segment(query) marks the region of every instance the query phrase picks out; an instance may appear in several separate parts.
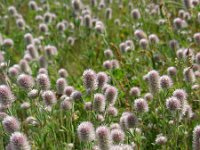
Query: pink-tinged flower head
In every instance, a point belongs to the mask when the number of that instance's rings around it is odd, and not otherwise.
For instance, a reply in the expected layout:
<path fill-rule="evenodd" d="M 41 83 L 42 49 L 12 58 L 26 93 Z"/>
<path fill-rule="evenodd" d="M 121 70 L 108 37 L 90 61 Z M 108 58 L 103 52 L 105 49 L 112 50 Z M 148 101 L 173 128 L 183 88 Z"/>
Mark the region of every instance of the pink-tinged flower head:
<path fill-rule="evenodd" d="M 117 108 L 113 107 L 114 106 L 109 106 L 107 110 L 107 114 L 113 117 L 116 117 L 118 115 L 118 111 Z"/>
<path fill-rule="evenodd" d="M 68 73 L 65 69 L 61 68 L 58 72 L 59 76 L 63 78 L 66 78 L 68 75 Z"/>
<path fill-rule="evenodd" d="M 131 52 L 132 50 L 132 48 L 128 46 L 127 46 L 125 50 L 125 52 Z"/>
<path fill-rule="evenodd" d="M 103 87 L 108 81 L 109 80 L 107 74 L 104 72 L 99 72 L 97 75 L 97 82 L 98 88 L 103 88 Z"/>
<path fill-rule="evenodd" d="M 33 59 L 29 53 L 26 53 L 23 58 L 25 60 L 28 62 L 30 62 L 32 59 L 33 61 Z"/>
<path fill-rule="evenodd" d="M 109 60 L 107 60 L 103 62 L 103 65 L 105 69 L 112 69 L 112 62 Z"/>
<path fill-rule="evenodd" d="M 200 148 L 200 125 L 198 125 L 194 128 L 193 133 L 193 150 L 199 150 Z"/>
<path fill-rule="evenodd" d="M 64 90 L 64 94 L 68 96 L 72 96 L 71 95 L 74 91 L 74 87 L 70 86 L 66 86 Z"/>
<path fill-rule="evenodd" d="M 94 96 L 94 101 L 93 105 L 94 103 L 93 107 L 95 111 L 100 112 L 104 112 L 105 110 L 106 103 L 105 98 L 105 96 L 104 95 L 100 93 L 96 93 Z"/>
<path fill-rule="evenodd" d="M 44 56 L 40 56 L 39 59 L 39 64 L 41 68 L 47 68 L 48 67 L 48 63 L 46 58 Z"/>
<path fill-rule="evenodd" d="M 143 40 L 142 38 L 139 42 L 141 48 L 146 49 L 148 48 L 148 44 L 149 44 L 148 40 L 143 38 Z"/>
<path fill-rule="evenodd" d="M 112 105 L 114 105 L 116 100 L 117 100 L 118 92 L 118 91 L 115 87 L 111 86 L 108 86 L 106 89 L 105 93 L 105 97 L 107 102 Z"/>
<path fill-rule="evenodd" d="M 37 10 L 38 8 L 37 3 L 34 1 L 29 1 L 28 5 L 31 10 Z"/>
<path fill-rule="evenodd" d="M 169 109 L 171 111 L 175 111 L 180 109 L 181 107 L 181 102 L 175 97 L 171 97 L 166 100 L 166 105 L 167 109 Z"/>
<path fill-rule="evenodd" d="M 137 99 L 134 101 L 134 108 L 137 110 L 135 111 L 142 112 L 148 112 L 149 108 L 148 107 L 147 101 L 141 98 Z"/>
<path fill-rule="evenodd" d="M 46 106 L 51 106 L 56 103 L 56 97 L 53 91 L 47 90 L 49 91 L 45 91 L 42 93 L 42 97 L 44 101 Z"/>
<path fill-rule="evenodd" d="M 113 57 L 113 53 L 112 50 L 108 49 L 104 51 L 104 56 L 108 58 L 112 58 Z"/>
<path fill-rule="evenodd" d="M 7 85 L 0 85 L 0 104 L 3 105 L 7 105 L 11 104 L 14 100 L 15 99 L 14 95 L 13 95 L 11 90 L 10 89 Z"/>
<path fill-rule="evenodd" d="M 125 52 L 127 47 L 126 43 L 124 42 L 120 44 L 119 47 L 121 51 L 121 52 Z"/>
<path fill-rule="evenodd" d="M 92 123 L 90 122 L 82 122 L 78 127 L 77 131 L 78 133 L 79 140 L 82 141 L 86 142 L 93 141 L 95 138 L 95 131 Z"/>
<path fill-rule="evenodd" d="M 131 14 L 132 18 L 136 20 L 141 18 L 141 17 L 140 13 L 138 9 L 133 9 L 131 12 Z"/>
<path fill-rule="evenodd" d="M 64 92 L 65 86 L 66 88 L 67 83 L 65 79 L 66 78 L 59 78 L 56 82 L 56 87 L 58 95 L 59 94 L 63 94 Z"/>
<path fill-rule="evenodd" d="M 155 44 L 159 43 L 159 39 L 157 35 L 155 34 L 150 34 L 152 35 L 148 35 L 150 36 L 148 37 L 151 44 Z"/>
<path fill-rule="evenodd" d="M 51 13 L 51 16 L 52 20 L 55 20 L 57 17 L 55 13 Z"/>
<path fill-rule="evenodd" d="M 99 9 L 103 9 L 104 8 L 106 4 L 105 5 L 105 1 L 101 0 L 99 4 Z"/>
<path fill-rule="evenodd" d="M 97 86 L 97 82 L 96 81 L 97 77 L 96 73 L 92 70 L 90 69 L 88 69 L 84 71 L 83 76 L 83 82 L 85 87 L 88 91 L 95 90 Z"/>
<path fill-rule="evenodd" d="M 189 118 L 189 119 L 193 118 L 195 114 L 194 113 L 192 110 L 192 107 L 185 101 L 182 107 L 182 113 L 181 111 L 182 115 L 181 117 Z"/>
<path fill-rule="evenodd" d="M 187 27 L 187 22 L 185 22 L 190 20 L 191 20 L 191 14 L 190 13 L 186 11 L 184 14 L 184 20 L 185 18 L 184 22 Z M 194 1 L 195 0 L 193 0 L 193 1 Z M 185 20 L 186 20 L 186 21 L 185 21 Z"/>
<path fill-rule="evenodd" d="M 44 74 L 48 75 L 48 70 L 45 68 L 40 68 L 38 72 L 38 74 Z"/>
<path fill-rule="evenodd" d="M 66 99 L 62 101 L 60 107 L 64 110 L 68 110 L 72 109 L 72 102 L 70 100 Z"/>
<path fill-rule="evenodd" d="M 30 74 L 32 73 L 31 69 L 28 63 L 25 59 L 20 60 L 20 63 L 19 63 L 21 71 L 25 73 Z"/>
<path fill-rule="evenodd" d="M 41 48 L 41 38 L 40 37 L 38 38 L 34 38 L 33 40 L 33 44 L 37 47 Z"/>
<path fill-rule="evenodd" d="M 5 132 L 12 133 L 19 130 L 20 128 L 20 124 L 18 120 L 14 117 L 10 116 L 8 116 L 4 118 L 2 122 L 3 126 L 3 128 L 7 131 Z"/>
<path fill-rule="evenodd" d="M 181 60 L 182 59 L 184 58 L 184 49 L 178 49 L 176 53 L 177 58 Z"/>
<path fill-rule="evenodd" d="M 9 47 L 13 47 L 14 43 L 12 39 L 4 39 L 3 42 L 3 46 Z"/>
<path fill-rule="evenodd" d="M 112 61 L 111 59 L 112 69 L 118 69 L 120 66 L 119 61 L 115 59 L 113 59 Z"/>
<path fill-rule="evenodd" d="M 8 71 L 9 76 L 12 77 L 17 77 L 19 74 L 20 73 L 18 69 L 14 67 L 10 67 Z"/>
<path fill-rule="evenodd" d="M 10 137 L 10 143 L 12 144 L 13 150 L 31 150 L 31 148 L 28 141 L 26 136 L 22 133 L 18 132 L 14 132 Z"/>
<path fill-rule="evenodd" d="M 126 117 L 125 116 L 121 116 L 120 119 L 119 123 L 120 121 L 120 127 L 124 130 L 128 129 L 127 128 L 126 123 Z"/>
<path fill-rule="evenodd" d="M 111 138 L 114 143 L 120 143 L 124 141 L 125 135 L 123 130 L 119 129 L 113 129 L 111 132 Z"/>
<path fill-rule="evenodd" d="M 138 87 L 132 87 L 129 92 L 130 96 L 139 97 L 141 93 L 140 88 Z"/>
<path fill-rule="evenodd" d="M 147 93 L 144 95 L 144 99 L 147 101 L 149 101 L 153 100 L 153 95 L 151 93 Z"/>
<path fill-rule="evenodd" d="M 72 0 L 72 6 L 75 11 L 79 11 L 81 8 L 81 1 L 79 0 Z"/>
<path fill-rule="evenodd" d="M 179 9 L 178 15 L 180 18 L 184 18 L 185 11 L 181 9 L 180 11 Z"/>
<path fill-rule="evenodd" d="M 33 44 L 29 44 L 27 47 L 27 49 L 30 55 L 33 59 L 35 59 L 39 57 L 38 51 L 34 45 Z"/>
<path fill-rule="evenodd" d="M 169 47 L 173 50 L 175 50 L 179 48 L 179 44 L 178 41 L 174 40 L 170 40 L 169 43 Z"/>
<path fill-rule="evenodd" d="M 92 24 L 91 19 L 91 15 L 90 14 L 86 14 L 85 16 L 84 14 L 83 20 L 84 26 L 88 28 L 91 28 Z"/>
<path fill-rule="evenodd" d="M 24 74 L 22 74 L 18 76 L 17 81 L 18 85 L 22 88 L 26 90 L 28 90 L 32 89 L 34 85 L 34 81 L 32 77 L 32 76 Z"/>
<path fill-rule="evenodd" d="M 138 29 L 134 32 L 134 36 L 135 35 L 137 39 L 142 40 L 140 39 L 145 39 L 147 37 L 144 31 L 139 29 Z"/>
<path fill-rule="evenodd" d="M 64 22 L 59 22 L 56 26 L 57 30 L 61 32 L 64 32 L 66 30 L 66 26 L 65 26 Z"/>
<path fill-rule="evenodd" d="M 104 33 L 105 29 L 104 25 L 101 21 L 97 21 L 95 27 L 96 32 L 99 33 Z"/>
<path fill-rule="evenodd" d="M 184 100 L 185 101 L 187 98 L 187 92 L 186 94 L 185 90 L 181 89 L 176 89 L 173 93 L 173 97 L 175 97 L 180 101 L 181 101 L 182 104 Z"/>
<path fill-rule="evenodd" d="M 194 59 L 194 50 L 190 48 L 187 48 L 183 50 L 183 57 L 185 60 L 190 59 Z"/>
<path fill-rule="evenodd" d="M 109 128 L 105 126 L 99 126 L 96 130 L 96 137 L 98 141 L 98 144 L 101 150 L 108 150 L 110 148 L 111 144 L 111 137 Z"/>
<path fill-rule="evenodd" d="M 40 32 L 44 32 L 44 33 L 48 32 L 48 27 L 45 23 L 41 23 L 40 25 L 39 23 L 39 28 Z"/>
<path fill-rule="evenodd" d="M 105 14 L 106 18 L 107 19 L 112 19 L 112 9 L 111 8 L 107 8 L 106 11 L 106 16 Z"/>
<path fill-rule="evenodd" d="M 48 12 L 45 13 L 43 19 L 44 17 L 43 21 L 44 20 L 45 23 L 50 23 L 53 19 L 52 13 Z"/>
<path fill-rule="evenodd" d="M 11 15 L 15 16 L 17 14 L 17 10 L 16 10 L 15 6 L 10 6 L 8 7 L 8 11 Z"/>
<path fill-rule="evenodd" d="M 91 102 L 85 102 L 84 107 L 85 110 L 87 111 L 91 111 L 93 107 Z"/>
<path fill-rule="evenodd" d="M 48 90 L 50 88 L 50 84 L 49 77 L 45 74 L 40 74 L 37 76 L 37 80 L 36 78 L 38 86 L 43 90 Z"/>
<path fill-rule="evenodd" d="M 174 67 L 169 67 L 167 70 L 168 75 L 172 77 L 173 75 L 174 77 L 177 73 L 177 69 Z"/>
<path fill-rule="evenodd" d="M 26 44 L 32 44 L 33 42 L 33 38 L 32 34 L 28 33 L 27 32 L 24 36 L 24 41 L 25 39 Z"/>
<path fill-rule="evenodd" d="M 126 46 L 131 48 L 132 49 L 136 48 L 135 47 L 135 46 L 132 40 L 128 39 L 130 40 L 126 40 L 125 42 Z"/>
<path fill-rule="evenodd" d="M 174 28 L 177 30 L 183 28 L 184 24 L 184 20 L 180 18 L 175 18 L 173 21 Z"/>
<path fill-rule="evenodd" d="M 74 91 L 74 93 L 73 91 L 70 97 L 74 100 L 77 101 L 77 100 L 81 100 L 82 98 L 82 93 L 78 91 Z"/>
<path fill-rule="evenodd" d="M 36 89 L 31 90 L 28 94 L 28 96 L 30 99 L 34 99 L 38 97 L 38 90 Z"/>
<path fill-rule="evenodd" d="M 105 120 L 104 116 L 100 114 L 99 113 L 96 117 L 97 121 L 102 122 Z"/>
<path fill-rule="evenodd" d="M 164 75 L 160 77 L 160 85 L 162 89 L 166 89 L 170 88 L 173 84 L 172 80 L 168 75 Z"/>
<path fill-rule="evenodd" d="M 162 135 L 161 133 L 159 136 L 158 134 L 155 140 L 155 143 L 159 145 L 162 145 L 166 144 L 167 141 L 167 137 Z"/>
<path fill-rule="evenodd" d="M 67 43 L 72 46 L 75 44 L 76 38 L 72 37 L 68 37 L 67 39 Z"/>
<path fill-rule="evenodd" d="M 192 0 L 192 6 L 194 7 L 198 5 L 199 3 L 199 1 L 197 0 Z"/>
<path fill-rule="evenodd" d="M 135 46 L 132 40 L 127 40 L 124 42 L 125 46 L 124 48 L 126 48 L 121 52 L 130 52 L 135 49 Z"/>
<path fill-rule="evenodd" d="M 128 114 L 125 114 L 121 117 L 123 118 L 124 116 L 124 122 L 125 120 L 124 124 L 125 122 L 124 126 L 125 124 L 125 128 L 134 128 L 136 125 L 138 121 L 137 117 L 135 115 L 131 113 L 126 113 Z"/>
<path fill-rule="evenodd" d="M 20 73 L 21 69 L 19 64 L 18 64 L 14 64 L 13 67 L 16 68 Z"/>
<path fill-rule="evenodd" d="M 191 83 L 195 82 L 196 78 L 192 68 L 188 67 L 189 68 L 185 68 L 183 72 L 184 78 L 185 81 L 189 83 Z"/>
<path fill-rule="evenodd" d="M 105 95 L 105 93 L 107 88 L 111 86 L 112 85 L 110 85 L 107 83 L 103 86 L 102 91 Z"/>
<path fill-rule="evenodd" d="M 153 70 L 149 72 L 147 76 L 149 85 L 149 89 L 150 91 L 153 95 L 159 92 L 160 88 L 160 78 L 159 73 L 155 70 Z"/>
<path fill-rule="evenodd" d="M 18 18 L 16 21 L 16 23 L 19 28 L 20 29 L 24 29 L 25 25 L 26 25 L 24 19 L 22 18 Z"/>

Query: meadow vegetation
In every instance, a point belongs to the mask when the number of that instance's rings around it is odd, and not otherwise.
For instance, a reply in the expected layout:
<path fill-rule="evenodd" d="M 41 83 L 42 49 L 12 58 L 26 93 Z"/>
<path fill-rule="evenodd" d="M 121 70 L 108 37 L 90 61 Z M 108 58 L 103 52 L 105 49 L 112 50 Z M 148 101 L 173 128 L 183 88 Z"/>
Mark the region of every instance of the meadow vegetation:
<path fill-rule="evenodd" d="M 0 150 L 107 150 L 200 150 L 200 50 L 200 0 L 194 0 L 84 0 L 0 0 Z"/>

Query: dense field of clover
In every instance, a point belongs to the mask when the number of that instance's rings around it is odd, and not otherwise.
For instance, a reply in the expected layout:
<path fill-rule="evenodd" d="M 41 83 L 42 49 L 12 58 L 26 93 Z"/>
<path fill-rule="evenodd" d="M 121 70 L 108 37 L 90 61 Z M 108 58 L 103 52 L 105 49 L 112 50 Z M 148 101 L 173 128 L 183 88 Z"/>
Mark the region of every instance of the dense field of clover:
<path fill-rule="evenodd" d="M 194 0 L 84 0 L 0 0 L 0 150 L 104 150 L 200 150 L 200 0 Z"/>

